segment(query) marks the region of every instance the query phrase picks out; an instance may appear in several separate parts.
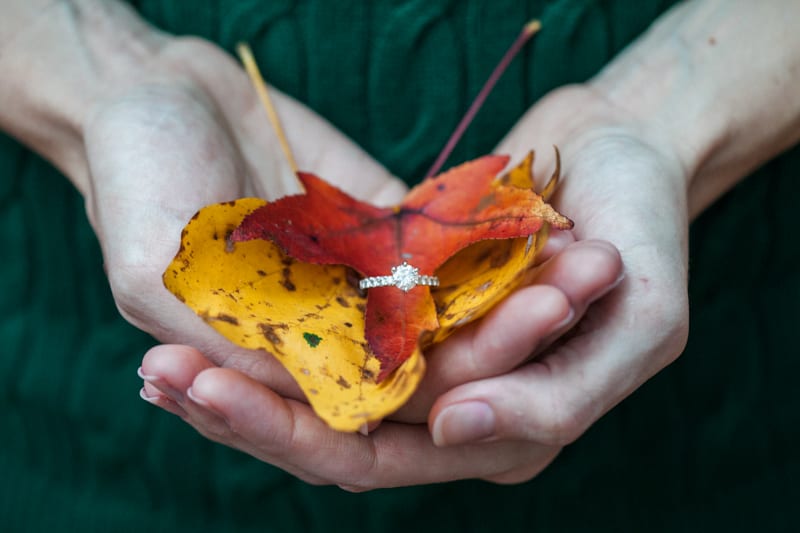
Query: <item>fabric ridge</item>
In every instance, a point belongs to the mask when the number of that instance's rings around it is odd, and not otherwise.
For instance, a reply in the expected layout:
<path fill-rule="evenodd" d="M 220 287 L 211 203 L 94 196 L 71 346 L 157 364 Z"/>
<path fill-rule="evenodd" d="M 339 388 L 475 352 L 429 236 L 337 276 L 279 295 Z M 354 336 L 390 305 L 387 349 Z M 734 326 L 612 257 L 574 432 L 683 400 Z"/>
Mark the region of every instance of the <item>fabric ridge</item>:
<path fill-rule="evenodd" d="M 0 442 L 0 522 L 7 531 L 387 531 L 634 531 L 781 530 L 789 527 L 789 504 L 800 497 L 797 418 L 800 405 L 794 380 L 800 371 L 794 340 L 800 297 L 800 244 L 791 215 L 800 201 L 800 149 L 795 149 L 757 171 L 703 214 L 691 229 L 691 337 L 684 355 L 595 425 L 537 479 L 516 487 L 469 482 L 351 494 L 332 487 L 313 487 L 241 453 L 207 441 L 178 419 L 149 407 L 136 396 L 142 382 L 135 374 L 143 353 L 156 342 L 120 318 L 109 291 L 99 247 L 84 214 L 83 200 L 57 171 L 7 137 L 0 137 L 0 245 L 5 251 L 0 267 Z M 546 30 L 515 60 L 449 160 L 449 165 L 487 154 L 529 106 L 553 88 L 589 78 L 674 2 L 658 0 L 555 0 L 441 1 L 203 0 L 196 2 L 137 0 L 130 3 L 151 23 L 173 34 L 198 34 L 232 51 L 238 41 L 250 42 L 268 81 L 312 107 L 397 175 L 413 183 L 421 178 L 493 66 L 524 22 L 539 16 Z"/>

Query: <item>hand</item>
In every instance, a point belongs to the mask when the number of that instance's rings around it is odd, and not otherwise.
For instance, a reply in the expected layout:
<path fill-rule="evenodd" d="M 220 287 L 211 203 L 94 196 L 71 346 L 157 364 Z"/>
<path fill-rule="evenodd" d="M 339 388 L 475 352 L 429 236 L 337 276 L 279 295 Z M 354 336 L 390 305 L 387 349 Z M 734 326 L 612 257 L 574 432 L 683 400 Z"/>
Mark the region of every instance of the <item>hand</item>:
<path fill-rule="evenodd" d="M 679 354 L 686 340 L 688 317 L 686 291 L 687 176 L 669 146 L 651 146 L 633 121 L 606 111 L 608 104 L 586 87 L 559 90 L 531 110 L 498 151 L 520 155 L 531 146 L 547 145 L 546 132 L 560 132 L 565 180 L 555 203 L 576 220 L 576 235 L 582 241 L 566 247 L 542 267 L 533 285 L 519 291 L 478 324 L 463 331 L 431 351 L 429 372 L 421 390 L 406 407 L 368 437 L 334 434 L 315 418 L 306 405 L 280 397 L 247 376 L 214 367 L 199 352 L 181 347 L 160 347 L 146 355 L 142 371 L 150 382 L 143 391 L 149 399 L 183 416 L 202 433 L 281 467 L 309 481 L 359 489 L 479 477 L 499 482 L 519 482 L 534 476 L 553 459 L 562 445 L 572 442 L 598 418 Z M 621 263 L 613 248 L 586 239 L 608 239 L 620 249 L 627 274 L 619 290 L 589 307 L 620 279 Z M 555 336 L 574 328 L 550 350 L 543 350 Z M 587 114 L 574 118 L 573 109 L 585 109 Z M 427 415 L 429 428 L 419 424 Z"/>
<path fill-rule="evenodd" d="M 566 247 L 536 272 L 536 283 L 517 292 L 491 312 L 480 324 L 462 330 L 428 354 L 430 370 L 421 391 L 406 408 L 366 436 L 331 431 L 305 403 L 284 397 L 242 372 L 217 367 L 193 347 L 171 345 L 159 346 L 149 351 L 142 362 L 143 398 L 185 419 L 206 437 L 242 450 L 314 484 L 337 484 L 350 490 L 439 482 L 474 477 L 509 483 L 533 476 L 553 459 L 560 448 L 507 440 L 442 448 L 435 445 L 425 422 L 437 390 L 472 379 L 480 379 L 510 370 L 577 319 L 589 303 L 607 291 L 620 276 L 621 266 L 617 252 L 605 242 L 566 243 L 571 240 L 567 234 L 553 240 L 554 247 Z"/>
<path fill-rule="evenodd" d="M 613 108 L 587 86 L 562 89 L 550 95 L 530 111 L 497 150 L 504 153 L 522 154 L 530 145 L 544 146 L 548 132 L 564 131 L 562 149 L 565 179 L 554 203 L 576 221 L 574 235 L 579 239 L 604 239 L 614 244 L 621 254 L 626 274 L 618 289 L 589 308 L 579 322 L 581 308 L 569 325 L 574 329 L 534 361 L 518 367 L 537 345 L 532 342 L 520 348 L 504 368 L 494 368 L 495 378 L 479 380 L 451 378 L 450 382 L 469 381 L 440 396 L 429 414 L 433 437 L 439 445 L 459 444 L 477 439 L 501 441 L 525 440 L 539 445 L 558 446 L 575 441 L 592 423 L 680 354 L 688 335 L 687 265 L 688 214 L 686 193 L 688 178 L 670 145 L 650 145 L 637 123 Z M 449 354 L 431 361 L 445 375 L 460 371 L 447 345 L 437 348 Z M 562 279 L 562 268 L 544 276 L 569 296 L 575 285 Z M 472 366 L 489 367 L 497 364 L 493 350 L 481 350 Z M 585 111 L 576 117 L 574 109 Z"/>
<path fill-rule="evenodd" d="M 581 118 L 562 144 L 565 180 L 557 200 L 559 208 L 576 219 L 576 234 L 581 238 L 606 237 L 620 247 L 626 275 L 618 289 L 590 306 L 620 279 L 621 264 L 615 250 L 602 242 L 582 241 L 566 246 L 541 267 L 534 284 L 515 293 L 483 320 L 430 351 L 428 374 L 419 394 L 395 418 L 405 423 L 386 421 L 368 437 L 329 432 L 305 405 L 281 398 L 243 375 L 212 367 L 198 352 L 178 347 L 161 347 L 147 354 L 142 371 L 165 379 L 176 403 L 171 403 L 148 384 L 144 393 L 171 407 L 204 434 L 270 462 L 314 483 L 335 483 L 354 489 L 479 477 L 499 482 L 519 482 L 534 476 L 553 459 L 562 445 L 572 442 L 599 417 L 680 353 L 687 335 L 686 264 L 686 210 L 684 173 L 675 159 L 643 142 L 639 131 L 614 115 L 599 113 Z M 571 109 L 605 109 L 586 87 L 558 91 L 533 108 L 503 145 L 513 152 L 535 139 L 533 132 L 546 132 L 551 122 L 565 123 Z M 554 336 L 570 328 L 574 329 L 549 349 L 542 350 Z M 428 428 L 416 423 L 431 403 Z"/>
<path fill-rule="evenodd" d="M 231 58 L 213 45 L 195 39 L 168 39 L 161 43 L 159 54 L 130 85 L 112 91 L 88 111 L 84 132 L 91 187 L 86 192 L 88 213 L 101 244 L 113 295 L 125 319 L 163 341 L 187 343 L 199 348 L 217 365 L 242 369 L 285 394 L 302 397 L 289 376 L 276 361 L 234 346 L 198 321 L 197 316 L 165 289 L 160 277 L 177 251 L 182 228 L 198 209 L 208 204 L 249 196 L 274 198 L 300 189 L 279 148 L 277 139 L 246 75 Z M 373 202 L 387 202 L 402 197 L 405 187 L 342 135 L 299 104 L 276 92 L 273 96 L 300 165 Z"/>

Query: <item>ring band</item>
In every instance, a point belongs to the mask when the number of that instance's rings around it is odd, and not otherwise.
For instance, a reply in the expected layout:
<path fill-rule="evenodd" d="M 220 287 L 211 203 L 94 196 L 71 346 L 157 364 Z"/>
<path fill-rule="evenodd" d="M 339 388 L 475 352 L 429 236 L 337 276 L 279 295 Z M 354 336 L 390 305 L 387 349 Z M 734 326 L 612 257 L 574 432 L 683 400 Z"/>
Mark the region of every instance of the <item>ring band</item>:
<path fill-rule="evenodd" d="M 360 280 L 359 285 L 360 289 L 365 289 L 378 287 L 395 286 L 405 292 L 407 292 L 418 285 L 429 286 L 439 286 L 439 280 L 437 276 L 420 275 L 418 268 L 411 266 L 406 261 L 400 265 L 392 267 L 390 276 L 376 276 L 364 278 Z"/>

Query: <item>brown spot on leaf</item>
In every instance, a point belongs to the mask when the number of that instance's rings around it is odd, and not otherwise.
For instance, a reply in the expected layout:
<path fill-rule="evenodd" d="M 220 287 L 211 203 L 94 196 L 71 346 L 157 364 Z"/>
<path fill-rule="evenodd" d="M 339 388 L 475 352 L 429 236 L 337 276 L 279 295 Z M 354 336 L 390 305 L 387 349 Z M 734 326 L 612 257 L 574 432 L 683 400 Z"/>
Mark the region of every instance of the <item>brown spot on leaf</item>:
<path fill-rule="evenodd" d="M 267 273 L 262 270 L 257 270 L 257 274 L 262 277 L 265 277 Z"/>
<path fill-rule="evenodd" d="M 287 290 L 291 292 L 296 291 L 296 287 L 290 278 L 291 274 L 291 268 L 285 267 L 282 271 L 282 278 L 280 284 Z"/>
<path fill-rule="evenodd" d="M 346 389 L 352 388 L 350 384 L 344 377 L 340 375 L 336 383 L 340 386 Z"/>
<path fill-rule="evenodd" d="M 346 299 L 341 296 L 337 296 L 336 298 L 336 302 L 340 305 L 345 308 L 349 308 L 350 304 Z"/>
<path fill-rule="evenodd" d="M 236 317 L 226 314 L 221 313 L 212 319 L 231 324 L 237 326 L 239 325 L 239 321 Z"/>
<path fill-rule="evenodd" d="M 351 268 L 347 268 L 345 280 L 348 285 L 355 290 L 359 292 L 362 296 L 367 293 L 362 289 L 361 289 L 359 284 L 361 279 L 359 275 L 355 270 Z"/>
<path fill-rule="evenodd" d="M 511 249 L 509 246 L 505 246 L 500 254 L 495 255 L 491 257 L 490 267 L 494 269 L 499 268 L 503 266 L 510 260 L 511 256 Z"/>
<path fill-rule="evenodd" d="M 277 324 L 259 323 L 257 326 L 259 330 L 266 340 L 275 346 L 283 345 L 283 339 L 277 334 L 276 329 L 281 329 L 285 330 L 289 328 L 284 324 Z"/>
<path fill-rule="evenodd" d="M 490 257 L 492 250 L 492 248 L 491 248 L 486 247 L 478 256 L 475 257 L 474 262 L 475 265 L 479 265 L 483 263 L 484 261 Z"/>

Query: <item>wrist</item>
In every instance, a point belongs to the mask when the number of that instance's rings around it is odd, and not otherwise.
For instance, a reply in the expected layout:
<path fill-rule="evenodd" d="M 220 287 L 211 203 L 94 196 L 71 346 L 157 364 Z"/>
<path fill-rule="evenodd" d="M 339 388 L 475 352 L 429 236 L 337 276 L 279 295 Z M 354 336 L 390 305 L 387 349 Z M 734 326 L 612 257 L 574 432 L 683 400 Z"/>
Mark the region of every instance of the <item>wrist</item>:
<path fill-rule="evenodd" d="M 68 176 L 84 196 L 91 190 L 83 140 L 83 127 L 93 105 L 131 81 L 156 53 L 165 37 L 146 25 L 124 5 L 100 0 L 74 0 L 70 2 L 55 2 L 46 6 L 13 2 L 11 13 L 23 27 L 10 32 L 11 24 L 2 25 L 0 39 L 0 68 L 4 73 L 0 86 L 0 127 L 43 156 Z"/>
<path fill-rule="evenodd" d="M 649 143 L 673 153 L 685 170 L 689 213 L 694 217 L 759 165 L 796 143 L 800 137 L 800 104 L 796 89 L 800 79 L 800 39 L 791 21 L 800 13 L 800 5 L 791 1 L 764 3 L 722 0 L 680 3 L 660 19 L 642 36 L 588 84 L 613 107 L 630 118 Z"/>

